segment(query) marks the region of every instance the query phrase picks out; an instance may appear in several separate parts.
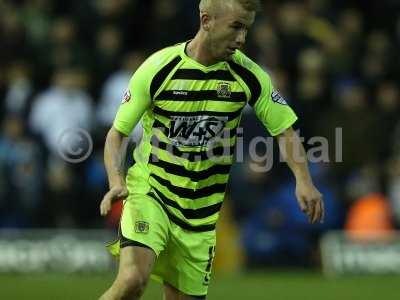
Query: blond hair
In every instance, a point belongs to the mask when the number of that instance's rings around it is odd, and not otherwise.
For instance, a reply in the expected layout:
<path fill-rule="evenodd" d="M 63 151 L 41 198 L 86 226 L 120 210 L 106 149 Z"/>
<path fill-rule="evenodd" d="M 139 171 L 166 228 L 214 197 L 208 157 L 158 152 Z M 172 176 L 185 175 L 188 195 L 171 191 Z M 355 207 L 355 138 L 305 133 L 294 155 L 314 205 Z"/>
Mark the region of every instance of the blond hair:
<path fill-rule="evenodd" d="M 221 8 L 223 3 L 227 1 L 225 0 L 201 0 L 199 6 L 200 12 L 206 11 L 210 13 L 215 11 L 217 8 Z M 261 8 L 260 0 L 230 0 L 239 3 L 245 10 L 250 11 L 258 12 Z"/>

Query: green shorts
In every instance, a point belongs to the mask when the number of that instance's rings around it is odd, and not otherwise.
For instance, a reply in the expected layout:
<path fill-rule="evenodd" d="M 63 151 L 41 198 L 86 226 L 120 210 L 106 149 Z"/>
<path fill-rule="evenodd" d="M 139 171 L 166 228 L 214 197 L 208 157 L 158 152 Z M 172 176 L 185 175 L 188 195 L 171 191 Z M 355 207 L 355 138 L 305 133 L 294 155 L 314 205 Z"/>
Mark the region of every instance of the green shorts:
<path fill-rule="evenodd" d="M 211 269 L 215 253 L 216 235 L 215 231 L 197 232 L 190 231 L 183 229 L 171 221 L 159 203 L 149 196 L 141 194 L 130 194 L 128 198 L 124 203 L 120 226 L 120 239 L 107 247 L 113 255 L 118 255 L 120 247 L 135 245 L 142 245 L 150 248 L 157 254 L 157 259 L 152 274 L 152 278 L 169 284 L 185 294 L 193 296 L 206 296 L 210 279 Z"/>

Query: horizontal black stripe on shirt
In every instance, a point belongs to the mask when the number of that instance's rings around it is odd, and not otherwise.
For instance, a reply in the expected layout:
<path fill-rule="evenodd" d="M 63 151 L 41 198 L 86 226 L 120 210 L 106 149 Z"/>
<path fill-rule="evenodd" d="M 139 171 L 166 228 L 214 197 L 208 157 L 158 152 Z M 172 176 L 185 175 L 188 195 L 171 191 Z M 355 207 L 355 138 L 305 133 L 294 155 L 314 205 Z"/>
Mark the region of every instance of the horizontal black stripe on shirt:
<path fill-rule="evenodd" d="M 160 199 L 164 204 L 172 207 L 175 208 L 181 212 L 186 219 L 200 219 L 205 218 L 211 216 L 220 211 L 222 205 L 222 201 L 219 203 L 205 207 L 196 209 L 186 209 L 181 207 L 177 202 L 172 200 L 166 196 L 156 188 L 153 185 L 153 188 Z"/>
<path fill-rule="evenodd" d="M 220 184 L 220 183 L 208 186 L 198 189 L 194 190 L 194 189 L 180 187 L 173 185 L 170 181 L 160 177 L 155 174 L 149 175 L 158 182 L 162 186 L 166 188 L 171 192 L 177 196 L 181 198 L 185 198 L 195 200 L 213 195 L 219 193 L 225 193 L 227 183 Z"/>
<path fill-rule="evenodd" d="M 198 69 L 178 69 L 174 74 L 172 78 L 172 80 L 178 79 L 185 80 L 216 80 L 231 81 L 235 81 L 235 79 L 231 73 L 231 72 L 224 70 L 219 70 L 207 72 L 204 72 Z"/>
<path fill-rule="evenodd" d="M 194 226 L 187 223 L 181 220 L 170 212 L 162 201 L 157 198 L 154 194 L 154 193 L 151 192 L 146 195 L 148 195 L 160 204 L 160 205 L 167 215 L 170 220 L 177 225 L 182 228 L 189 231 L 198 232 L 204 232 L 211 231 L 215 230 L 216 224 L 204 225 Z"/>
<path fill-rule="evenodd" d="M 242 92 L 231 92 L 229 96 L 223 97 L 219 97 L 217 91 L 213 90 L 194 91 L 182 90 L 164 90 L 158 94 L 155 100 L 162 101 L 208 101 L 231 102 L 247 102 L 246 94 Z"/>
<path fill-rule="evenodd" d="M 227 165 L 222 165 L 218 164 L 211 167 L 207 169 L 200 171 L 194 171 L 188 170 L 182 166 L 164 161 L 159 158 L 153 154 L 151 154 L 149 159 L 149 163 L 153 165 L 164 169 L 168 173 L 179 176 L 188 177 L 192 181 L 197 182 L 201 180 L 205 180 L 214 175 L 228 175 L 230 171 L 231 164 Z"/>
<path fill-rule="evenodd" d="M 170 111 L 162 109 L 158 106 L 154 106 L 153 111 L 155 114 L 169 118 L 173 117 L 174 116 L 224 116 L 228 117 L 228 121 L 229 121 L 233 120 L 241 115 L 243 108 L 243 107 L 235 111 L 231 112 L 209 111 L 192 111 L 188 112 L 180 111 Z"/>
<path fill-rule="evenodd" d="M 191 162 L 203 161 L 211 158 L 228 157 L 234 155 L 235 150 L 235 146 L 227 147 L 219 146 L 211 149 L 207 151 L 201 151 L 197 152 L 191 151 L 182 151 L 177 147 L 171 144 L 166 143 L 161 141 L 154 135 L 151 140 L 151 145 L 159 149 L 166 151 L 174 156 L 186 159 Z"/>

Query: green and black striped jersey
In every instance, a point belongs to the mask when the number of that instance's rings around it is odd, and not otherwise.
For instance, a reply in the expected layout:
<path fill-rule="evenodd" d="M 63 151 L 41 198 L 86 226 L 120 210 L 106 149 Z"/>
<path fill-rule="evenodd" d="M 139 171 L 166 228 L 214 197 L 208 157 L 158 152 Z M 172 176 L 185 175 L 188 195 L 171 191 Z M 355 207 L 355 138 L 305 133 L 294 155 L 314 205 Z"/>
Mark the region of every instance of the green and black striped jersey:
<path fill-rule="evenodd" d="M 222 61 L 210 66 L 204 66 L 185 54 L 186 42 L 162 50 L 149 57 L 136 71 L 132 78 L 114 122 L 114 128 L 128 136 L 141 118 L 143 129 L 143 139 L 134 152 L 136 164 L 128 170 L 127 183 L 130 193 L 145 193 L 160 203 L 172 221 L 186 229 L 196 231 L 206 231 L 214 229 L 223 200 L 231 166 L 234 160 L 234 150 L 242 111 L 247 103 L 254 108 L 257 115 L 271 135 L 275 136 L 290 127 L 298 119 L 292 110 L 273 88 L 270 78 L 258 65 L 238 50 L 234 53 L 229 61 Z"/>

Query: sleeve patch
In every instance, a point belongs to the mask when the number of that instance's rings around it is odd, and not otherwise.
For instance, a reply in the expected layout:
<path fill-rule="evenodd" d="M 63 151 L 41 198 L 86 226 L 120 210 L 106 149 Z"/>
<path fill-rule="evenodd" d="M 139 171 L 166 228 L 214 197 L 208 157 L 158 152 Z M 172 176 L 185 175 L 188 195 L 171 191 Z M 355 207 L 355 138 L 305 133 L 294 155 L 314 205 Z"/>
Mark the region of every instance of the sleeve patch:
<path fill-rule="evenodd" d="M 278 91 L 273 91 L 271 95 L 271 98 L 273 102 L 278 103 L 283 105 L 287 105 L 287 104 L 286 100 L 282 97 Z"/>
<path fill-rule="evenodd" d="M 129 102 L 131 99 L 131 93 L 129 89 L 127 89 L 124 94 L 122 101 L 122 104 Z"/>

